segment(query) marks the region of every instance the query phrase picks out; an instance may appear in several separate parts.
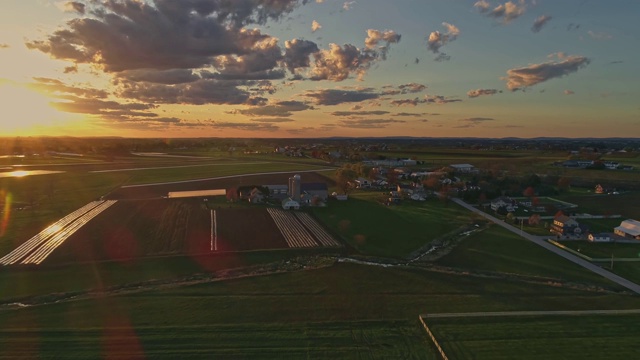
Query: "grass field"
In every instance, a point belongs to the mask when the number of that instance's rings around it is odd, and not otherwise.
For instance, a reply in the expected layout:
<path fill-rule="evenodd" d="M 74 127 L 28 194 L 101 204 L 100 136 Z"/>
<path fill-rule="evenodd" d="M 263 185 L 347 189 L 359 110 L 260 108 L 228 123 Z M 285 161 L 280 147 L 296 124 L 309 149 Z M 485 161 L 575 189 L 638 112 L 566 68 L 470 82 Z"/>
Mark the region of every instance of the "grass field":
<path fill-rule="evenodd" d="M 640 240 L 637 244 L 621 243 L 595 243 L 587 241 L 561 241 L 561 244 L 574 250 L 579 251 L 583 254 L 592 258 L 610 258 L 612 255 L 616 258 L 636 258 L 640 259 Z"/>
<path fill-rule="evenodd" d="M 293 358 L 301 356 L 321 359 L 346 358 L 406 358 L 431 358 L 426 343 L 426 337 L 416 319 L 417 315 L 426 311 L 435 312 L 630 308 L 637 306 L 637 297 L 578 291 L 556 287 L 518 283 L 500 279 L 474 278 L 415 269 L 385 268 L 348 264 L 338 264 L 330 268 L 242 279 L 87 300 L 60 303 L 11 311 L 0 311 L 0 321 L 3 325 L 1 338 L 9 344 L 31 345 L 17 348 L 0 346 L 0 356 L 9 356 L 21 350 L 43 357 L 85 358 L 112 349 L 109 344 L 120 344 L 119 350 L 131 349 L 155 358 L 163 353 L 187 357 L 205 357 L 209 354 L 223 354 L 233 348 L 234 356 L 245 358 L 254 356 L 261 350 L 267 358 L 278 351 Z M 76 339 L 78 346 L 72 346 L 72 339 Z"/>
<path fill-rule="evenodd" d="M 566 281 L 607 286 L 615 285 L 602 277 L 564 259 L 526 240 L 515 234 L 497 226 L 492 226 L 488 229 L 471 235 L 460 243 L 448 254 L 435 262 L 440 265 L 464 269 L 508 273 L 565 280 Z"/>
<path fill-rule="evenodd" d="M 368 255 L 398 257 L 403 257 L 428 243 L 432 240 L 470 222 L 470 213 L 453 203 L 446 204 L 434 199 L 424 202 L 415 202 L 408 200 L 397 206 L 385 206 L 376 201 L 381 195 L 377 192 L 364 192 L 351 195 L 348 201 L 332 201 L 327 208 L 314 208 L 312 211 L 318 219 L 360 252 Z"/>
<path fill-rule="evenodd" d="M 578 205 L 580 212 L 587 212 L 593 214 L 611 215 L 618 214 L 623 216 L 623 218 L 640 219 L 640 208 L 638 204 L 640 200 L 640 192 L 631 192 L 618 195 L 601 195 L 579 196 L 574 196 L 562 197 L 561 199 Z M 639 179 L 636 175 L 636 181 Z"/>
<path fill-rule="evenodd" d="M 637 325 L 640 315 L 594 315 L 592 316 L 555 316 L 466 318 L 444 319 L 428 319 L 427 323 L 447 355 L 450 359 L 615 359 L 627 359 L 638 358 L 640 354 L 636 339 L 640 334 L 640 329 Z"/>

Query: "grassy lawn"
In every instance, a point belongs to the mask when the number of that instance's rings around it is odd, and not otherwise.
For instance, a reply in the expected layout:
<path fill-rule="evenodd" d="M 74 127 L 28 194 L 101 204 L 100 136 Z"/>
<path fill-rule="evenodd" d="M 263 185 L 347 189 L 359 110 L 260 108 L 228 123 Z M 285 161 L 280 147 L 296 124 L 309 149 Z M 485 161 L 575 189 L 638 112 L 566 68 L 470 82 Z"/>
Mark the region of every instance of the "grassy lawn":
<path fill-rule="evenodd" d="M 281 353 L 288 358 L 305 357 L 327 359 L 364 356 L 368 358 L 433 358 L 417 319 L 418 314 L 428 312 L 460 312 L 518 310 L 631 308 L 638 305 L 635 297 L 572 290 L 555 287 L 517 283 L 498 279 L 489 279 L 438 273 L 417 269 L 383 268 L 349 264 L 339 264 L 330 268 L 242 279 L 87 300 L 68 302 L 10 311 L 0 311 L 1 334 L 0 357 L 21 354 L 51 358 L 59 356 L 70 358 L 103 356 L 111 351 L 129 351 L 129 355 L 143 353 L 150 357 L 206 357 L 211 354 L 245 357 L 274 357 Z"/>
<path fill-rule="evenodd" d="M 386 206 L 375 201 L 381 194 L 377 192 L 364 192 L 351 195 L 348 201 L 332 201 L 327 208 L 316 208 L 312 210 L 318 219 L 360 252 L 367 255 L 398 257 L 403 257 L 434 239 L 470 222 L 471 213 L 453 203 L 446 204 L 434 199 L 424 202 L 415 202 L 408 200 L 397 206 Z"/>
<path fill-rule="evenodd" d="M 572 196 L 564 197 L 561 199 L 578 205 L 581 212 L 587 212 L 596 215 L 611 215 L 618 214 L 623 216 L 623 220 L 627 218 L 640 219 L 640 208 L 638 204 L 640 200 L 640 192 L 631 192 L 618 195 L 601 195 L 579 196 Z M 636 182 L 638 178 L 636 173 Z"/>
<path fill-rule="evenodd" d="M 561 279 L 568 281 L 609 286 L 615 286 L 611 282 L 536 245 L 507 230 L 497 226 L 492 226 L 486 230 L 472 234 L 455 247 L 451 252 L 436 262 L 440 265 L 466 269 L 510 273 L 532 276 L 537 276 Z"/>
<path fill-rule="evenodd" d="M 437 319 L 428 319 L 427 323 L 449 358 L 456 359 L 617 359 L 639 358 L 640 354 L 636 339 L 640 334 L 640 329 L 637 325 L 640 315 L 600 315 L 596 316 L 572 316 L 508 317 Z"/>
<path fill-rule="evenodd" d="M 562 245 L 563 245 L 593 258 L 610 258 L 612 254 L 617 258 L 640 258 L 640 240 L 638 244 L 618 243 L 595 243 L 587 241 L 561 241 Z"/>

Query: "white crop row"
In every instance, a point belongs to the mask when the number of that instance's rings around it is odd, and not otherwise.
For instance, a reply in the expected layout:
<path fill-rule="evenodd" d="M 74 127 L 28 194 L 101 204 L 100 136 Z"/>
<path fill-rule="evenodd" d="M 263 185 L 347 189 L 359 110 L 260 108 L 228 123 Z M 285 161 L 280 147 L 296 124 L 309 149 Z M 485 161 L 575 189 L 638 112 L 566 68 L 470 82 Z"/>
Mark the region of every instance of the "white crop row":
<path fill-rule="evenodd" d="M 313 247 L 318 246 L 311 235 L 300 223 L 294 215 L 279 209 L 269 208 L 267 210 L 276 224 L 278 228 L 283 235 L 289 247 Z"/>
<path fill-rule="evenodd" d="M 339 242 L 338 242 L 319 225 L 309 214 L 300 212 L 296 212 L 295 215 L 307 228 L 316 238 L 323 245 L 329 247 L 337 246 L 341 246 Z"/>

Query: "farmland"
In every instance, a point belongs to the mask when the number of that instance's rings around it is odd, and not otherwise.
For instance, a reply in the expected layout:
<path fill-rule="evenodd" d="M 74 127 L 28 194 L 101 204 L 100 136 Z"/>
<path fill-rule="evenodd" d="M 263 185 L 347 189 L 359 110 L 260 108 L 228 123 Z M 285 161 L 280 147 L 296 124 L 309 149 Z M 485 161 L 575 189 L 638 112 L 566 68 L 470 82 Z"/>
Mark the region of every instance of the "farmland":
<path fill-rule="evenodd" d="M 545 316 L 436 319 L 426 319 L 429 326 L 447 355 L 453 359 L 471 358 L 478 359 L 578 359 L 591 358 L 622 359 L 636 358 L 640 353 L 633 341 L 640 333 L 637 323 L 640 319 L 640 315 L 592 315 L 590 316 Z"/>

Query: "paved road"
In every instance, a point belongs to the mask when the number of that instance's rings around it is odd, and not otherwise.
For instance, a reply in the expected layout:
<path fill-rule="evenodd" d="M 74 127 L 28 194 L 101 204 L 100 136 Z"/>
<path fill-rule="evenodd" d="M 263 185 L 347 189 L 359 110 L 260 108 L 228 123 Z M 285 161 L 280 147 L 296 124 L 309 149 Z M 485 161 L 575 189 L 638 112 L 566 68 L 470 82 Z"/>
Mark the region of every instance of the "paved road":
<path fill-rule="evenodd" d="M 579 316 L 586 315 L 617 315 L 636 314 L 640 314 L 640 309 L 627 309 L 625 310 L 589 310 L 567 311 L 521 311 L 499 312 L 488 312 L 466 313 L 443 313 L 423 314 L 419 317 L 426 318 L 447 318 L 470 317 L 481 317 L 504 316 L 551 316 L 560 315 L 558 316 L 573 315 Z"/>
<path fill-rule="evenodd" d="M 612 281 L 640 295 L 640 285 L 608 271 L 590 262 L 569 253 L 543 240 L 538 236 L 531 235 L 525 232 L 521 232 L 521 230 L 474 207 L 457 198 L 453 198 L 452 200 L 461 206 L 484 217 L 502 227 L 566 259 L 587 269 Z"/>

